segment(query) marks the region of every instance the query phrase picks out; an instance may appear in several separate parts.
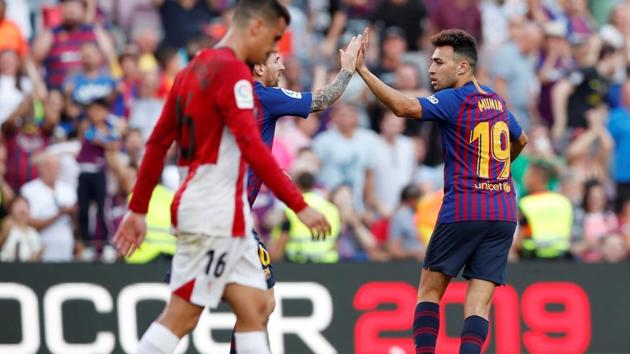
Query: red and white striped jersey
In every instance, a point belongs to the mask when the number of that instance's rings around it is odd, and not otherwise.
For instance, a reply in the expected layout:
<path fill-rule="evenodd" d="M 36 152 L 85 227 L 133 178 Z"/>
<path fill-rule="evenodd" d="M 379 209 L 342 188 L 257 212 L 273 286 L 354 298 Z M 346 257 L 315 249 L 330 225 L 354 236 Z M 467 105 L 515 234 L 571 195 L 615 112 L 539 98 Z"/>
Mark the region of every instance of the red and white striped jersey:
<path fill-rule="evenodd" d="M 261 139 L 253 113 L 254 101 L 251 72 L 247 65 L 238 59 L 230 48 L 202 50 L 177 77 L 166 102 L 160 118 L 149 139 L 130 203 L 130 210 L 139 213 L 146 213 L 152 190 L 159 181 L 166 153 L 173 141 L 177 141 L 180 151 L 179 166 L 186 168 L 188 172 L 177 192 L 171 207 L 172 223 L 179 232 L 220 236 L 241 237 L 252 232 L 253 227 L 246 192 L 246 173 L 248 163 L 268 187 L 293 210 L 300 211 L 307 206 L 300 192 L 280 169 L 266 146 Z"/>

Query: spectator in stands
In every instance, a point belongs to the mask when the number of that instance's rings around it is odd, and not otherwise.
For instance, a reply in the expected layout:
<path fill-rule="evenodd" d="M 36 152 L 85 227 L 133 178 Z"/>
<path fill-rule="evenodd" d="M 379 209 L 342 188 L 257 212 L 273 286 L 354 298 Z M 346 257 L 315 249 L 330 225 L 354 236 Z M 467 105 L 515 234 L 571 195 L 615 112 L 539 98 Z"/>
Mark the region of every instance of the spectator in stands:
<path fill-rule="evenodd" d="M 59 173 L 59 160 L 57 156 L 45 152 L 38 155 L 35 162 L 40 170 L 40 177 L 24 185 L 20 191 L 30 206 L 30 225 L 39 232 L 44 250 L 42 257 L 43 262 L 68 262 L 72 260 L 75 249 L 74 227 L 73 220 L 76 216 L 77 206 L 77 192 L 58 179 Z M 77 256 L 81 253 L 82 243 L 76 243 Z"/>
<path fill-rule="evenodd" d="M 603 252 L 602 247 L 605 242 L 605 238 L 610 237 L 618 230 L 618 222 L 615 214 L 608 209 L 609 205 L 604 187 L 600 181 L 592 180 L 587 182 L 584 188 L 584 197 L 582 207 L 584 213 L 582 221 L 582 234 L 580 239 L 572 245 L 572 252 L 575 257 L 585 262 L 598 262 L 602 260 L 603 256 Z"/>
<path fill-rule="evenodd" d="M 280 86 L 290 90 L 297 92 L 303 92 L 305 87 L 309 87 L 309 83 L 307 83 L 308 77 L 304 71 L 303 67 L 299 60 L 295 57 L 288 57 L 283 59 L 285 70 L 280 80 L 284 80 L 284 85 L 281 81 Z M 327 81 L 327 78 L 322 79 L 324 85 Z M 316 90 L 316 87 L 312 88 Z"/>
<path fill-rule="evenodd" d="M 117 83 L 107 70 L 104 70 L 103 63 L 103 57 L 97 44 L 93 42 L 87 42 L 82 45 L 80 49 L 81 57 L 81 68 L 78 72 L 67 79 L 64 85 L 64 91 L 66 95 L 73 103 L 84 106 L 97 99 L 105 97 L 112 102 L 116 93 Z"/>
<path fill-rule="evenodd" d="M 548 23 L 544 26 L 545 38 L 543 49 L 538 61 L 537 68 L 538 79 L 541 85 L 538 103 L 538 113 L 541 119 L 541 123 L 548 127 L 553 125 L 552 99 L 551 97 L 553 88 L 557 82 L 566 76 L 573 68 L 574 62 L 569 43 L 566 38 L 567 31 L 566 26 L 563 22 L 558 21 Z"/>
<path fill-rule="evenodd" d="M 532 121 L 532 111 L 535 101 L 534 93 L 538 89 L 536 85 L 535 62 L 542 44 L 543 36 L 539 26 L 531 22 L 527 22 L 515 29 L 513 41 L 507 43 L 494 54 L 490 73 L 495 81 L 495 91 L 506 100 L 508 106 L 524 130 L 529 131 Z"/>
<path fill-rule="evenodd" d="M 528 20 L 533 21 L 541 25 L 545 25 L 557 18 L 557 16 L 549 6 L 547 6 L 543 0 L 527 0 L 527 10 L 526 17 Z"/>
<path fill-rule="evenodd" d="M 627 78 L 622 87 L 622 106 L 615 109 L 611 112 L 607 127 L 615 143 L 614 160 L 614 171 L 613 178 L 616 184 L 617 205 L 617 210 L 621 210 L 622 205 L 626 202 L 630 200 L 630 78 Z"/>
<path fill-rule="evenodd" d="M 337 241 L 340 229 L 340 217 L 338 208 L 313 190 L 315 186 L 315 178 L 310 172 L 303 172 L 296 177 L 296 183 L 308 204 L 323 214 L 331 225 L 331 233 L 327 238 L 320 235 L 313 236 L 307 227 L 298 219 L 296 213 L 285 207 L 286 220 L 282 223 L 280 232 L 273 237 L 271 249 L 271 260 L 275 262 L 285 259 L 290 262 L 299 263 L 335 263 L 339 261 L 339 255 L 337 251 Z"/>
<path fill-rule="evenodd" d="M 532 161 L 528 167 L 525 178 L 525 185 L 529 194 L 519 201 L 520 219 L 520 226 L 512 249 L 518 252 L 522 258 L 556 259 L 569 258 L 571 234 L 573 220 L 573 208 L 568 198 L 563 195 L 549 190 L 547 186 L 553 173 L 553 167 L 544 161 Z"/>
<path fill-rule="evenodd" d="M 54 116 L 45 116 L 42 122 L 38 123 L 34 115 L 33 102 L 28 96 L 3 124 L 2 129 L 4 143 L 7 149 L 8 154 L 6 180 L 15 191 L 19 190 L 23 184 L 38 177 L 38 171 L 37 167 L 32 165 L 31 159 L 36 153 L 40 152 L 53 141 L 53 134 L 59 123 Z"/>
<path fill-rule="evenodd" d="M 404 32 L 398 27 L 391 27 L 386 29 L 383 33 L 381 57 L 377 68 L 375 68 L 374 72 L 382 81 L 391 86 L 395 85 L 396 71 L 403 63 L 403 56 L 407 50 L 407 46 Z"/>
<path fill-rule="evenodd" d="M 118 149 L 119 133 L 119 123 L 116 117 L 109 113 L 110 105 L 104 97 L 90 103 L 87 108 L 88 124 L 81 137 L 81 149 L 77 158 L 80 169 L 78 189 L 79 221 L 81 239 L 87 242 L 93 241 L 92 247 L 99 253 L 107 240 L 108 232 L 105 221 L 104 206 L 107 191 L 106 172 L 106 154 L 113 153 Z M 89 222 L 89 212 L 92 201 L 96 204 L 97 210 L 95 233 L 90 233 Z"/>
<path fill-rule="evenodd" d="M 153 3 L 159 10 L 164 31 L 164 37 L 162 43 L 162 47 L 180 48 L 184 48 L 189 40 L 200 35 L 213 17 L 217 15 L 211 7 L 212 1 L 202 0 L 152 0 Z"/>
<path fill-rule="evenodd" d="M 100 26 L 96 26 L 86 21 L 86 3 L 82 0 L 63 0 L 61 4 L 62 8 L 62 24 L 50 30 L 40 33 L 36 38 L 33 44 L 33 55 L 36 62 L 44 65 L 46 70 L 46 84 L 53 89 L 61 89 L 65 79 L 81 68 L 81 45 L 90 42 L 96 42 L 108 59 L 116 57 L 111 39 L 108 35 Z"/>
<path fill-rule="evenodd" d="M 593 19 L 590 13 L 587 0 L 572 0 L 570 1 L 562 1 L 561 4 L 567 18 L 569 31 L 569 35 L 579 37 L 586 38 L 594 32 L 594 26 Z"/>
<path fill-rule="evenodd" d="M 9 210 L 8 206 L 10 205 L 14 198 L 15 194 L 13 190 L 9 184 L 5 180 L 7 157 L 7 151 L 6 147 L 2 144 L 0 144 L 0 225 L 3 219 L 8 215 Z"/>
<path fill-rule="evenodd" d="M 139 69 L 143 72 L 147 72 L 159 70 L 159 63 L 156 57 L 156 53 L 159 45 L 159 35 L 155 28 L 145 28 L 137 31 L 132 34 L 133 43 L 131 44 L 137 47 L 139 57 L 138 58 L 138 63 Z"/>
<path fill-rule="evenodd" d="M 415 259 L 421 262 L 424 258 L 426 246 L 422 243 L 418 234 L 418 228 L 415 222 L 415 218 L 416 208 L 420 199 L 421 195 L 419 188 L 414 185 L 408 185 L 403 188 L 400 197 L 400 203 L 398 208 L 389 221 L 389 230 L 387 242 L 387 249 L 392 258 L 401 260 L 410 259 Z"/>
<path fill-rule="evenodd" d="M 12 202 L 10 217 L 4 222 L 8 223 L 7 228 L 8 234 L 1 248 L 0 255 L 0 262 L 35 262 L 41 259 L 43 252 L 40 236 L 34 228 L 29 225 L 29 206 L 27 201 L 23 197 L 19 196 Z"/>
<path fill-rule="evenodd" d="M 174 82 L 176 76 L 184 66 L 182 58 L 174 48 L 164 47 L 158 53 L 158 58 L 161 70 L 160 84 L 158 93 L 159 97 L 165 99 Z"/>
<path fill-rule="evenodd" d="M 142 74 L 139 90 L 139 94 L 137 99 L 133 100 L 131 108 L 131 112 L 129 122 L 130 127 L 134 127 L 140 129 L 145 142 L 147 140 L 159 118 L 163 107 L 164 101 L 158 97 L 159 79 L 157 72 L 148 72 Z"/>
<path fill-rule="evenodd" d="M 332 191 L 329 198 L 332 203 L 338 208 L 341 219 L 340 234 L 338 244 L 338 250 L 341 260 L 359 261 L 363 261 L 367 260 L 381 262 L 389 260 L 389 255 L 382 249 L 375 236 L 366 225 L 354 208 L 353 201 L 352 188 L 347 185 L 340 185 Z"/>
<path fill-rule="evenodd" d="M 120 92 L 115 103 L 117 105 L 122 106 L 122 117 L 130 117 L 131 106 L 132 106 L 134 100 L 138 98 L 141 78 L 142 74 L 139 67 L 139 56 L 137 48 L 132 45 L 128 47 L 119 59 L 121 67 L 122 76 L 118 87 Z M 157 72 L 157 63 L 156 66 L 151 72 Z"/>
<path fill-rule="evenodd" d="M 422 0 L 388 0 L 381 2 L 374 12 L 371 19 L 373 30 L 381 31 L 387 28 L 395 26 L 400 27 L 405 35 L 406 45 L 410 51 L 419 51 L 422 47 L 422 39 L 428 26 L 427 23 L 428 12 Z"/>
<path fill-rule="evenodd" d="M 426 195 L 427 194 L 442 189 L 444 183 L 443 164 L 435 166 L 430 166 L 426 164 L 426 159 L 428 150 L 426 141 L 421 136 L 413 139 L 415 146 L 415 154 L 417 159 L 416 168 L 413 177 L 413 183 L 419 186 L 422 193 Z"/>
<path fill-rule="evenodd" d="M 479 42 L 481 42 L 482 36 L 482 27 L 479 1 L 475 0 L 440 0 L 438 1 L 430 1 L 434 4 L 429 9 L 432 29 L 429 33 L 436 33 L 442 30 L 453 28 L 459 28 L 469 33 Z"/>
<path fill-rule="evenodd" d="M 388 111 L 382 117 L 380 128 L 380 133 L 375 143 L 373 157 L 373 174 L 374 200 L 368 202 L 378 211 L 381 216 L 386 217 L 390 216 L 400 201 L 399 196 L 404 187 L 412 182 L 412 178 L 415 172 L 416 164 L 416 148 L 411 138 L 402 135 L 405 122 Z"/>
<path fill-rule="evenodd" d="M 605 124 L 608 114 L 606 106 L 602 104 L 585 112 L 585 116 L 587 121 L 588 129 L 572 141 L 566 149 L 565 155 L 567 162 L 568 168 L 572 170 L 580 181 L 585 182 L 593 178 L 601 180 L 606 184 L 610 182 L 609 173 L 609 162 L 614 146 L 614 141 L 607 129 Z"/>
<path fill-rule="evenodd" d="M 20 66 L 21 66 L 20 58 L 16 52 L 12 50 L 7 49 L 0 52 L 0 92 L 2 93 L 0 96 L 0 124 L 4 122 L 17 108 L 20 104 L 32 91 L 32 81 L 27 77 L 21 74 Z"/>
<path fill-rule="evenodd" d="M 351 105 L 339 102 L 332 107 L 331 120 L 335 125 L 334 129 L 327 130 L 316 137 L 313 143 L 313 148 L 321 163 L 321 170 L 317 180 L 329 191 L 343 184 L 351 185 L 354 207 L 361 216 L 366 216 L 366 208 L 364 200 L 364 196 L 371 200 L 369 196 L 372 192 L 366 184 L 366 179 L 373 169 L 373 149 L 377 134 L 369 130 L 358 127 L 358 117 L 356 109 Z"/>
<path fill-rule="evenodd" d="M 15 51 L 20 57 L 25 58 L 29 51 L 27 38 L 25 38 L 22 32 L 16 23 L 6 17 L 7 5 L 5 0 L 0 0 L 0 51 L 9 50 Z"/>
<path fill-rule="evenodd" d="M 604 45 L 599 52 L 599 59 L 596 65 L 578 68 L 567 77 L 556 84 L 552 92 L 553 125 L 552 132 L 552 138 L 555 144 L 561 144 L 563 139 L 574 138 L 587 128 L 586 112 L 590 109 L 604 104 L 610 84 L 610 79 L 616 71 L 619 64 L 619 52 L 612 46 Z"/>

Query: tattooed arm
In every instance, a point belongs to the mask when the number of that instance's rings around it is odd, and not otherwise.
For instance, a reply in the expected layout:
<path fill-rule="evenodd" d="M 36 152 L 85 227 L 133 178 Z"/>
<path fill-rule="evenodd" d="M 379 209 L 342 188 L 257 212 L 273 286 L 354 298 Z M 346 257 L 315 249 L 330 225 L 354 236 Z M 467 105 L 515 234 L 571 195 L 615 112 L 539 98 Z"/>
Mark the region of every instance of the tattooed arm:
<path fill-rule="evenodd" d="M 341 63 L 341 69 L 333 82 L 312 93 L 311 111 L 316 112 L 324 110 L 327 108 L 339 98 L 346 88 L 356 69 L 356 61 L 361 44 L 362 36 L 359 35 L 352 38 L 345 50 L 340 49 Z"/>
<path fill-rule="evenodd" d="M 338 74 L 332 83 L 312 93 L 311 111 L 316 112 L 323 111 L 338 99 L 345 90 L 353 74 L 354 73 L 343 68 Z"/>

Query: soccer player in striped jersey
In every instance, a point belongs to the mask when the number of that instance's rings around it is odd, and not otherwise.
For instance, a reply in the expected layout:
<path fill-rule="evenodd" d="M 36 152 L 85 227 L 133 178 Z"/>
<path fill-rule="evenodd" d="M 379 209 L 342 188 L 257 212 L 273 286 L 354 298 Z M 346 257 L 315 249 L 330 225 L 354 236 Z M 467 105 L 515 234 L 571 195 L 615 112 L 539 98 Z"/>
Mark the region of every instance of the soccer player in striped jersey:
<path fill-rule="evenodd" d="M 386 85 L 365 67 L 365 52 L 367 45 L 367 29 L 364 33 L 363 44 L 357 62 L 357 71 L 377 98 L 398 116 L 414 119 L 435 121 L 439 125 L 445 157 L 445 193 L 437 224 L 429 243 L 421 275 L 413 324 L 413 336 L 417 353 L 434 353 L 439 327 L 439 303 L 450 281 L 464 267 L 463 275 L 469 282 L 464 308 L 464 325 L 461 334 L 460 353 L 471 354 L 480 352 L 487 335 L 489 310 L 496 287 L 505 283 L 507 258 L 516 228 L 517 214 L 515 195 L 511 172 L 511 163 L 519 154 L 527 143 L 527 138 L 500 96 L 478 83 L 474 75 L 477 59 L 476 40 L 463 30 L 451 29 L 440 32 L 431 38 L 435 48 L 429 69 L 430 79 L 436 94 L 429 97 L 411 98 Z"/>
<path fill-rule="evenodd" d="M 273 142 L 277 120 L 284 116 L 294 116 L 306 118 L 313 112 L 323 111 L 339 99 L 346 88 L 355 71 L 357 56 L 362 40 L 362 35 L 352 38 L 345 50 L 340 50 L 340 57 L 341 69 L 333 81 L 329 84 L 313 92 L 296 92 L 278 87 L 280 77 L 285 69 L 280 56 L 278 52 L 272 52 L 268 57 L 265 63 L 255 65 L 252 72 L 255 82 L 255 115 L 263 142 L 271 149 Z M 254 231 L 254 235 L 259 243 L 259 252 L 268 287 L 267 296 L 267 317 L 275 310 L 275 299 L 273 289 L 275 282 L 274 274 L 267 248 Z M 262 181 L 250 167 L 248 174 L 248 198 L 250 205 L 253 205 L 262 186 Z M 230 354 L 238 353 L 233 335 Z"/>

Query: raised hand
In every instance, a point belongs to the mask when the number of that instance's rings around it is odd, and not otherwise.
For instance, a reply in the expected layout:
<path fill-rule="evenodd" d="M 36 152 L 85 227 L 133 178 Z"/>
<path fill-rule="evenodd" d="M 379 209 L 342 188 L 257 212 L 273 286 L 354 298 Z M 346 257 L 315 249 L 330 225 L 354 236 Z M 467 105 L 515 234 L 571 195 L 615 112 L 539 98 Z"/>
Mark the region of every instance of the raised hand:
<path fill-rule="evenodd" d="M 354 73 L 356 66 L 357 57 L 361 47 L 362 39 L 362 35 L 353 36 L 351 40 L 345 50 L 341 49 L 339 50 L 340 54 L 340 58 L 341 64 L 342 69 L 346 70 L 352 73 Z"/>
<path fill-rule="evenodd" d="M 120 254 L 127 257 L 131 256 L 139 246 L 143 243 L 146 232 L 146 223 L 144 215 L 131 212 L 128 212 L 121 223 L 113 239 L 113 243 Z"/>
<path fill-rule="evenodd" d="M 367 68 L 365 63 L 365 59 L 367 50 L 368 43 L 369 29 L 365 27 L 363 34 L 361 42 L 361 46 L 358 55 L 356 62 L 356 71 L 360 71 Z"/>

